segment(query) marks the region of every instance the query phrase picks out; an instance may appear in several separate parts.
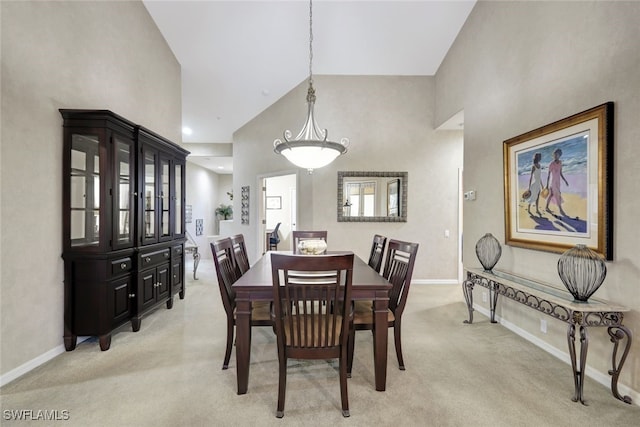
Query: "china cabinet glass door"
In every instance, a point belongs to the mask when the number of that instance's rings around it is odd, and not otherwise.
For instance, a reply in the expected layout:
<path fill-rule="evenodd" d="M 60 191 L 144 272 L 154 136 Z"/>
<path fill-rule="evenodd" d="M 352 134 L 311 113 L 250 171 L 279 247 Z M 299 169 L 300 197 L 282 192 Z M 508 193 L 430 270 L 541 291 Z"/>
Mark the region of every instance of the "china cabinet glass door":
<path fill-rule="evenodd" d="M 98 246 L 100 242 L 99 234 L 100 228 L 100 204 L 101 200 L 100 183 L 100 164 L 99 137 L 95 135 L 72 134 L 71 139 L 70 166 L 70 238 L 72 247 L 91 246 Z"/>
<path fill-rule="evenodd" d="M 160 225 L 161 239 L 164 240 L 171 237 L 171 204 L 170 183 L 171 179 L 170 174 L 170 166 L 171 162 L 169 158 L 161 156 L 160 161 L 160 181 L 161 185 L 160 190 Z"/>
<path fill-rule="evenodd" d="M 184 228 L 182 199 L 183 197 L 183 173 L 184 169 L 182 164 L 175 162 L 175 194 L 174 198 L 175 202 L 175 217 L 174 221 L 175 227 L 175 235 L 183 235 L 184 233 L 183 226 Z"/>
<path fill-rule="evenodd" d="M 133 207 L 134 203 L 133 178 L 133 149 L 130 141 L 114 135 L 115 165 L 115 175 L 116 183 L 113 189 L 114 211 L 114 247 L 120 248 L 133 246 Z"/>
<path fill-rule="evenodd" d="M 157 154 L 155 151 L 145 150 L 143 167 L 144 171 L 144 178 L 143 210 L 143 239 L 145 242 L 157 240 L 156 227 L 156 160 Z"/>

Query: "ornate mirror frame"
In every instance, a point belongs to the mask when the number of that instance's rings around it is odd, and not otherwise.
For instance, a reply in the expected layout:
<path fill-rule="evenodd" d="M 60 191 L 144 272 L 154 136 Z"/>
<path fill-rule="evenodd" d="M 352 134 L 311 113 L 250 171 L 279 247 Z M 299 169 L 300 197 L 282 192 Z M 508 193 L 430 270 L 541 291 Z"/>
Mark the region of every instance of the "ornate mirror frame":
<path fill-rule="evenodd" d="M 360 171 L 338 171 L 337 194 L 337 222 L 407 222 L 407 205 L 408 183 L 408 172 L 382 172 Z M 345 177 L 372 178 L 381 178 L 398 179 L 398 204 L 399 212 L 397 216 L 349 216 L 344 214 L 344 204 L 345 202 L 343 185 Z"/>

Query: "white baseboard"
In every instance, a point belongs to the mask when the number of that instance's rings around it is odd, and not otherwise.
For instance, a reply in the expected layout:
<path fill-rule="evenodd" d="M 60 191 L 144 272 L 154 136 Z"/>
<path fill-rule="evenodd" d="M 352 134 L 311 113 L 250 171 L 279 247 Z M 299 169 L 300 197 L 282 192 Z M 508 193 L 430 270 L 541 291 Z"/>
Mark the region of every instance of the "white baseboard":
<path fill-rule="evenodd" d="M 438 280 L 430 279 L 414 279 L 410 282 L 413 284 L 428 285 L 443 285 L 441 284 L 450 285 L 460 285 L 460 282 L 456 279 L 436 279 Z"/>
<path fill-rule="evenodd" d="M 569 354 L 550 345 L 546 342 L 524 330 L 512 323 L 501 318 L 497 314 L 494 319 L 503 326 L 518 335 L 549 353 L 569 365 L 571 365 L 571 360 Z M 586 371 L 586 375 L 607 388 L 611 388 L 611 376 L 607 373 L 603 373 L 587 365 Z M 640 407 L 640 393 L 618 382 L 618 392 L 623 396 L 627 395 L 632 398 L 633 402 Z M 490 310 L 482 306 L 474 305 L 474 310 L 490 318 Z"/>
<path fill-rule="evenodd" d="M 0 376 L 0 387 L 5 385 L 25 374 L 61 354 L 66 352 L 65 346 L 62 344 L 54 348 L 27 362 L 12 370 Z M 77 337 L 77 343 L 79 343 L 91 337 Z"/>

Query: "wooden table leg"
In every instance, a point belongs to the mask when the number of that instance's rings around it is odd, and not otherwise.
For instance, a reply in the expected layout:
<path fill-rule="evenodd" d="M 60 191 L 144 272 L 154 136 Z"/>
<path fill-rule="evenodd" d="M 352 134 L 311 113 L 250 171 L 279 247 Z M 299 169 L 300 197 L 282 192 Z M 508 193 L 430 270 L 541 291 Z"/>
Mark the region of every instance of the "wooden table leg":
<path fill-rule="evenodd" d="M 236 296 L 236 344 L 235 348 L 236 354 L 237 376 L 237 394 L 246 394 L 248 386 L 250 358 L 251 336 L 251 301 L 245 296 L 238 293 Z"/>
<path fill-rule="evenodd" d="M 375 381 L 377 391 L 385 391 L 386 387 L 388 334 L 388 292 L 385 291 L 380 293 L 374 301 L 374 347 Z"/>

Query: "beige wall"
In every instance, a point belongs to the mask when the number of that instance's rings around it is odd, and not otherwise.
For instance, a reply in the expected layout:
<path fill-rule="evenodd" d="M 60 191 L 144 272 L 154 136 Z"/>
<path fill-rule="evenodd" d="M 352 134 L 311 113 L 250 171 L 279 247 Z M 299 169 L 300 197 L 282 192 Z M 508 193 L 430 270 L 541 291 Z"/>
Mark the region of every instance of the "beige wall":
<path fill-rule="evenodd" d="M 480 267 L 474 252 L 475 242 L 487 231 L 505 242 L 502 162 L 502 141 L 609 101 L 615 102 L 614 141 L 614 261 L 607 263 L 608 274 L 604 283 L 595 295 L 630 307 L 624 323 L 637 335 L 620 379 L 622 384 L 634 390 L 640 390 L 640 281 L 640 259 L 638 255 L 640 198 L 634 196 L 640 177 L 640 127 L 637 122 L 640 115 L 640 48 L 640 2 L 481 2 L 475 7 L 436 76 L 437 124 L 455 112 L 465 109 L 464 190 L 477 189 L 478 200 L 464 203 L 465 266 Z M 563 323 L 508 301 L 500 301 L 497 314 L 545 345 L 567 354 L 566 327 Z M 498 268 L 563 286 L 557 274 L 557 254 L 504 246 Z M 603 381 L 607 381 L 612 347 L 605 328 L 590 331 L 589 363 Z M 547 335 L 539 332 L 542 317 L 550 322 Z M 568 367 L 567 382 L 572 381 Z M 475 301 L 483 300 L 476 294 Z"/>
<path fill-rule="evenodd" d="M 62 216 L 62 121 L 58 108 L 109 109 L 170 139 L 180 143 L 181 115 L 181 87 L 180 66 L 141 2 L 4 2 L 0 3 L 1 17 L 2 68 L 1 85 L 1 227 L 0 272 L 1 372 L 4 382 L 37 358 L 41 361 L 63 350 L 63 272 L 61 232 Z"/>
<path fill-rule="evenodd" d="M 312 175 L 298 169 L 298 229 L 327 229 L 329 248 L 354 250 L 364 260 L 368 257 L 373 235 L 377 233 L 392 238 L 419 242 L 420 247 L 414 276 L 415 280 L 457 280 L 457 199 L 458 171 L 462 163 L 462 131 L 434 131 L 434 78 L 427 77 L 313 76 L 317 98 L 315 114 L 320 126 L 328 128 L 330 138 L 348 137 L 351 141 L 349 152 L 328 166 L 314 171 Z M 258 207 L 255 188 L 257 175 L 291 171 L 293 166 L 282 157 L 274 154 L 272 142 L 288 128 L 296 135 L 306 118 L 305 100 L 307 85 L 306 80 L 234 134 L 234 190 L 237 195 L 243 185 L 251 185 L 251 227 L 237 227 L 249 241 L 248 249 L 257 257 L 255 220 Z M 408 171 L 408 223 L 337 223 L 337 171 Z M 450 238 L 444 238 L 444 229 L 450 230 Z"/>

